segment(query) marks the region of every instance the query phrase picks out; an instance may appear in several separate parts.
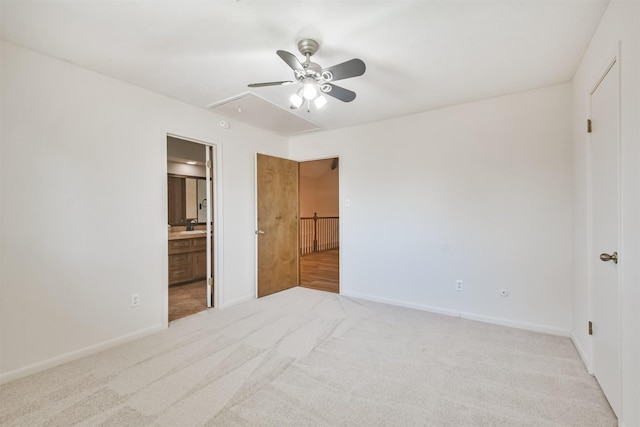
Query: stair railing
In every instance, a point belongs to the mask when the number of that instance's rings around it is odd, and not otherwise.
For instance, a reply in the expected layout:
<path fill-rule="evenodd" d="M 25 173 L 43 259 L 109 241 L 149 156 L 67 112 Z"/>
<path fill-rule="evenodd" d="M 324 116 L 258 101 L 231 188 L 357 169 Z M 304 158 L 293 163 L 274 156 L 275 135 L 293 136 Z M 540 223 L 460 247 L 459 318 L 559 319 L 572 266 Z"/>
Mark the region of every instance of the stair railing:
<path fill-rule="evenodd" d="M 314 217 L 300 217 L 300 248 L 301 256 L 310 253 L 339 248 L 339 217 L 320 217 L 314 212 Z"/>

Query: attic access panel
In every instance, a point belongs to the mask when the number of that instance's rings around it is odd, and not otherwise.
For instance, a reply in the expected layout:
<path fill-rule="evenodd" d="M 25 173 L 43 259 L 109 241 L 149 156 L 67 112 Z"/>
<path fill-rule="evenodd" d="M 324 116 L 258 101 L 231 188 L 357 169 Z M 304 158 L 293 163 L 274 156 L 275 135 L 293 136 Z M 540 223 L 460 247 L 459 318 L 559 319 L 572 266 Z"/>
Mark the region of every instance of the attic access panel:
<path fill-rule="evenodd" d="M 261 98 L 250 92 L 209 105 L 208 107 L 219 113 L 247 124 L 252 125 L 285 136 L 321 129 L 320 126 Z"/>

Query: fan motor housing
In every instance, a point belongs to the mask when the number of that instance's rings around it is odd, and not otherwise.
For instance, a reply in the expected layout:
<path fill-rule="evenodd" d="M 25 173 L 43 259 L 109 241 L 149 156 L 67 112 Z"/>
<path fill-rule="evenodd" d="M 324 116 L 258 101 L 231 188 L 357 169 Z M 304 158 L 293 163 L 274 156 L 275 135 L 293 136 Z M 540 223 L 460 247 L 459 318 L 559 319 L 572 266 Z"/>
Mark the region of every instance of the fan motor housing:
<path fill-rule="evenodd" d="M 319 47 L 319 43 L 312 39 L 303 39 L 298 42 L 298 48 L 302 55 L 307 56 L 307 54 L 311 56 L 315 54 L 318 51 Z"/>
<path fill-rule="evenodd" d="M 316 63 L 309 61 L 306 62 L 302 64 L 306 71 L 307 76 L 314 76 L 318 77 L 322 74 L 322 69 L 320 65 Z"/>

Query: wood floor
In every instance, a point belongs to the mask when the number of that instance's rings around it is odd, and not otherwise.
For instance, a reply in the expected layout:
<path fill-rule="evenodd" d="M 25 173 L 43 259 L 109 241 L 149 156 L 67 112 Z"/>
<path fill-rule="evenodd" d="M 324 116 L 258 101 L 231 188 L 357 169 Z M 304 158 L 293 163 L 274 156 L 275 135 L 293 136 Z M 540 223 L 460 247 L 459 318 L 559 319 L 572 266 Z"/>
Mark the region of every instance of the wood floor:
<path fill-rule="evenodd" d="M 300 286 L 307 288 L 337 293 L 339 293 L 339 249 L 325 251 L 307 254 L 300 257 Z"/>
<path fill-rule="evenodd" d="M 206 281 L 202 280 L 197 282 L 181 285 L 169 286 L 169 321 L 171 321 L 191 315 L 207 309 L 206 298 Z"/>
<path fill-rule="evenodd" d="M 335 293 L 339 293 L 339 248 L 305 255 L 300 258 L 300 286 L 307 288 Z M 199 312 L 207 309 L 206 300 L 206 281 L 200 281 L 187 284 L 169 286 L 169 321 L 176 320 Z"/>

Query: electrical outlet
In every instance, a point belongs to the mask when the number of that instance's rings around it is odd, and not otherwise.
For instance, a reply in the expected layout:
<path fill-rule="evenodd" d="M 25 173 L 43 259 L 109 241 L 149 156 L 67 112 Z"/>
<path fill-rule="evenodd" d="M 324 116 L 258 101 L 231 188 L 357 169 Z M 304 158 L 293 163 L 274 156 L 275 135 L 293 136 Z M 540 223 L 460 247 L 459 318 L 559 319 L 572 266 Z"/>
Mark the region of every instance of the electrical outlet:
<path fill-rule="evenodd" d="M 140 295 L 137 293 L 135 293 L 131 295 L 131 307 L 135 307 L 139 306 L 140 302 Z"/>
<path fill-rule="evenodd" d="M 456 280 L 456 290 L 459 291 L 463 291 L 463 281 L 461 280 Z"/>

